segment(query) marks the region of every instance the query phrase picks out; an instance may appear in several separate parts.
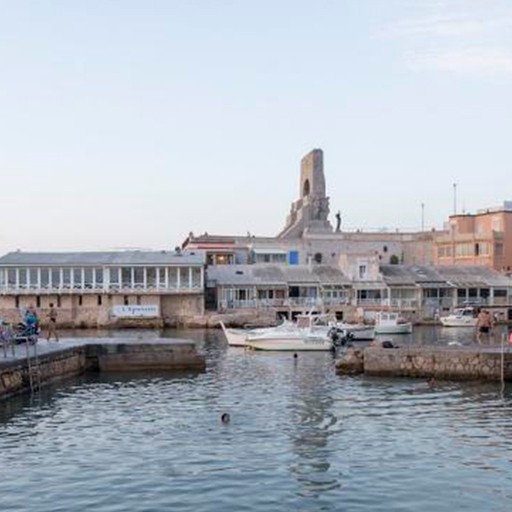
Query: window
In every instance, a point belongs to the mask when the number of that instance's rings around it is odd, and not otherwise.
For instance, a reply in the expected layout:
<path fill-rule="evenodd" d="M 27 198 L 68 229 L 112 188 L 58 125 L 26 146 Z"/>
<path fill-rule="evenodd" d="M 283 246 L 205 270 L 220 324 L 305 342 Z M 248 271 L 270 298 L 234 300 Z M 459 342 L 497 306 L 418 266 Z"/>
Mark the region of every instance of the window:
<path fill-rule="evenodd" d="M 142 267 L 135 267 L 134 270 L 134 286 L 137 288 L 143 288 L 144 284 L 144 268 Z"/>
<path fill-rule="evenodd" d="M 359 265 L 358 274 L 359 278 L 362 279 L 366 278 L 367 270 L 367 266 L 365 265 Z"/>
<path fill-rule="evenodd" d="M 159 286 L 160 288 L 164 288 L 166 287 L 165 268 L 160 268 L 158 269 L 159 275 Z"/>
<path fill-rule="evenodd" d="M 129 300 L 128 296 L 125 295 L 123 298 L 124 305 L 129 305 Z"/>
<path fill-rule="evenodd" d="M 80 268 L 74 268 L 73 271 L 73 288 L 77 289 L 81 289 L 82 287 L 82 269 Z"/>
<path fill-rule="evenodd" d="M 118 288 L 120 283 L 119 282 L 119 268 L 117 267 L 113 267 L 109 269 L 109 286 L 111 287 Z"/>
<path fill-rule="evenodd" d="M 501 243 L 496 243 L 494 247 L 494 255 L 497 257 L 502 257 L 503 255 L 503 244 Z"/>
<path fill-rule="evenodd" d="M 57 304 L 57 308 L 58 306 L 60 309 L 61 305 L 61 296 L 59 295 L 57 295 L 57 301 L 56 299 Z"/>
<path fill-rule="evenodd" d="M 71 270 L 68 268 L 64 268 L 63 271 L 63 280 L 62 284 L 63 288 L 68 289 L 72 288 L 71 287 Z"/>
<path fill-rule="evenodd" d="M 81 306 L 83 305 L 83 297 L 84 296 L 80 295 L 78 297 L 78 305 Z"/>
<path fill-rule="evenodd" d="M 155 288 L 156 286 L 156 268 L 149 267 L 146 271 L 146 284 L 147 288 Z"/>
<path fill-rule="evenodd" d="M 41 298 L 40 296 L 36 296 L 36 307 L 39 308 L 41 307 Z"/>
<path fill-rule="evenodd" d="M 20 268 L 19 271 L 19 284 L 20 288 L 26 288 L 28 283 L 27 282 L 28 273 L 26 268 Z"/>
<path fill-rule="evenodd" d="M 20 305 L 19 298 L 19 296 L 15 296 L 15 308 L 18 309 L 19 309 Z"/>
<path fill-rule="evenodd" d="M 124 288 L 131 288 L 131 270 L 133 270 L 129 267 L 123 267 L 121 272 L 122 286 Z"/>
<path fill-rule="evenodd" d="M 192 288 L 200 288 L 201 286 L 201 269 L 196 267 L 197 268 L 192 268 Z"/>
<path fill-rule="evenodd" d="M 95 271 L 95 279 L 96 287 L 98 288 L 102 288 L 103 286 L 103 268 L 96 268 Z"/>
<path fill-rule="evenodd" d="M 474 249 L 473 244 L 467 243 L 460 243 L 462 244 L 457 244 L 455 247 L 455 256 L 458 257 L 469 257 L 474 255 Z"/>
<path fill-rule="evenodd" d="M 47 268 L 42 268 L 41 271 L 41 288 L 46 289 L 50 288 L 49 287 L 49 275 L 50 277 L 49 269 Z"/>
<path fill-rule="evenodd" d="M 15 269 L 8 269 L 7 272 L 7 284 L 9 288 L 15 288 L 16 286 L 16 273 Z"/>
<path fill-rule="evenodd" d="M 92 289 L 93 287 L 93 269 L 91 268 L 85 268 L 84 271 L 84 285 L 85 289 Z"/>
<path fill-rule="evenodd" d="M 51 268 L 50 271 L 52 287 L 53 289 L 60 288 L 60 268 Z"/>
<path fill-rule="evenodd" d="M 177 268 L 169 268 L 168 271 L 169 278 L 169 282 L 168 287 L 171 288 L 177 288 L 178 284 L 177 283 Z"/>
<path fill-rule="evenodd" d="M 314 256 L 314 261 L 318 264 L 320 264 L 322 261 L 322 254 L 320 253 L 316 253 Z"/>
<path fill-rule="evenodd" d="M 490 244 L 486 242 L 475 243 L 475 256 L 488 256 L 490 253 Z"/>
<path fill-rule="evenodd" d="M 30 268 L 29 271 L 29 278 L 30 288 L 37 288 L 38 284 L 38 269 L 36 268 Z"/>
<path fill-rule="evenodd" d="M 100 306 L 102 305 L 102 297 L 103 296 L 99 295 L 97 297 L 97 305 Z"/>

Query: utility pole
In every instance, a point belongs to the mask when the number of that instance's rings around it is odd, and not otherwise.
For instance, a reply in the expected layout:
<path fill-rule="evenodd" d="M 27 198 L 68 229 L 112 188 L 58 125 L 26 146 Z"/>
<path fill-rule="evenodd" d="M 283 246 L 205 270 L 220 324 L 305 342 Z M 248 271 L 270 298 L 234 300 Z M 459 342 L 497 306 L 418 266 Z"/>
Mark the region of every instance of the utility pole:
<path fill-rule="evenodd" d="M 425 205 L 422 201 L 421 206 L 421 230 L 423 233 L 424 229 L 424 211 Z"/>

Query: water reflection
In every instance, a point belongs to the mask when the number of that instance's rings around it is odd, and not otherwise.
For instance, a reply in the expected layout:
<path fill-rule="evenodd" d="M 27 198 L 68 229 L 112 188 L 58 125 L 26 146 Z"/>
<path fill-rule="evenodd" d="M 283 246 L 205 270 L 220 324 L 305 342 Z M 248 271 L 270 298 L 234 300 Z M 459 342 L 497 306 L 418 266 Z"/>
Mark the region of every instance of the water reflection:
<path fill-rule="evenodd" d="M 326 492 L 331 491 L 340 487 L 339 475 L 332 471 L 330 459 L 332 450 L 329 446 L 329 439 L 333 434 L 338 425 L 338 418 L 332 411 L 333 399 L 329 392 L 331 383 L 324 372 L 313 372 L 311 366 L 311 357 L 304 361 L 299 361 L 297 365 L 293 392 L 288 405 L 288 410 L 290 417 L 289 428 L 285 431 L 290 438 L 295 458 L 288 468 L 299 484 L 299 495 L 306 497 L 317 497 Z M 324 353 L 316 356 L 327 369 L 329 364 L 328 357 Z"/>

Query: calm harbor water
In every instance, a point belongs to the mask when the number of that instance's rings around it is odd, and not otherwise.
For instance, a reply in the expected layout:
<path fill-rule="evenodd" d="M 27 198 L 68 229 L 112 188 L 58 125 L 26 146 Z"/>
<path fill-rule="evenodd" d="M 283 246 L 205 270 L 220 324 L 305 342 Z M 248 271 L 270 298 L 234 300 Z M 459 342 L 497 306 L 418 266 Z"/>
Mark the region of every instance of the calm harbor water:
<path fill-rule="evenodd" d="M 0 403 L 0 510 L 21 512 L 94 511 L 104 512 L 215 511 L 357 511 L 362 510 L 403 511 L 508 511 L 512 509 L 512 389 L 508 387 L 502 395 L 499 384 L 438 382 L 433 388 L 422 380 L 339 377 L 335 374 L 330 353 L 300 354 L 296 360 L 291 354 L 250 353 L 240 349 L 228 349 L 219 331 L 169 331 L 163 335 L 193 338 L 207 355 L 207 372 L 199 374 L 161 375 L 91 375 L 57 384 L 31 399 L 26 396 Z M 468 334 L 436 328 L 419 328 L 411 338 L 399 338 L 401 343 L 471 343 Z M 118 333 L 119 337 L 156 335 L 134 331 Z M 220 417 L 224 411 L 231 414 L 230 424 L 221 424 Z"/>

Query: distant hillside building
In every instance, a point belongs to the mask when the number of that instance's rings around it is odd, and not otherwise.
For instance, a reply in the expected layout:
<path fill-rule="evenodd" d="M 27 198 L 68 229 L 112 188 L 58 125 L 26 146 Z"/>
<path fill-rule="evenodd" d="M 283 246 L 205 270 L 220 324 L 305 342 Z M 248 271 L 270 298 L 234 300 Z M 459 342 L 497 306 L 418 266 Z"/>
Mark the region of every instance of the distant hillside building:
<path fill-rule="evenodd" d="M 500 271 L 512 272 L 512 201 L 508 201 L 499 207 L 480 210 L 475 214 L 463 214 L 450 216 L 447 228 L 444 232 L 436 233 L 434 240 L 434 263 L 441 265 L 485 265 Z"/>

